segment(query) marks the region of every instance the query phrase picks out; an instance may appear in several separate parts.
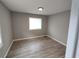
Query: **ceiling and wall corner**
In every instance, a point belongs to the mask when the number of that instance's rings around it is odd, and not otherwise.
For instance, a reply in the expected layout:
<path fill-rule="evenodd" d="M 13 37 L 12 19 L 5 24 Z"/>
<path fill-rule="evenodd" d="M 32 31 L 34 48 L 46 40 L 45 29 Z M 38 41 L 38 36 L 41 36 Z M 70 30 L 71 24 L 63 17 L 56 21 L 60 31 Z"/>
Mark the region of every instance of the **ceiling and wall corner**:
<path fill-rule="evenodd" d="M 0 4 L 1 4 L 9 11 L 11 10 L 0 0 Z"/>
<path fill-rule="evenodd" d="M 28 13 L 42 15 L 51 15 L 62 12 L 66 11 L 71 9 L 71 1 L 73 0 L 40 0 L 42 1 L 38 0 L 1 0 L 4 5 L 6 5 L 8 9 L 14 12 L 19 12 Z M 41 13 L 38 9 L 38 7 L 43 7 L 44 8 L 42 12 Z"/>

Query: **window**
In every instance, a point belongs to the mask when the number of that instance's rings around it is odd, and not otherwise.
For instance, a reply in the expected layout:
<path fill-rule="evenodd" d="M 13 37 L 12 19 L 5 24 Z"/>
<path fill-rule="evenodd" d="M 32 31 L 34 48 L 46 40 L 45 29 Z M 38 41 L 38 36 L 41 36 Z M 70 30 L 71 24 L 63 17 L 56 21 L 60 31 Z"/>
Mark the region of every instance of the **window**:
<path fill-rule="evenodd" d="M 29 20 L 29 30 L 35 30 L 42 29 L 42 19 L 40 18 L 34 18 L 30 17 Z"/>
<path fill-rule="evenodd" d="M 1 39 L 1 35 L 0 38 L 0 45 L 2 43 Z"/>
<path fill-rule="evenodd" d="M 2 43 L 1 38 L 1 26 L 0 29 L 0 45 Z"/>
<path fill-rule="evenodd" d="M 2 43 L 1 32 L 1 26 L 0 28 L 0 49 L 2 47 Z"/>

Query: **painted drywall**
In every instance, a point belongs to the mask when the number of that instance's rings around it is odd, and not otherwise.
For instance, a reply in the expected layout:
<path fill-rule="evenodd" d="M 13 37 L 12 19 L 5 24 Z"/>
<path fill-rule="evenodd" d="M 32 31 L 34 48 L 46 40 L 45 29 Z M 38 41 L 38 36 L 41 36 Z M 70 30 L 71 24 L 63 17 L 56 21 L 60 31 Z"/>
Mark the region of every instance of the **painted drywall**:
<path fill-rule="evenodd" d="M 68 58 L 79 57 L 79 55 L 78 56 L 77 54 L 79 54 L 79 51 L 79 50 L 77 51 L 75 50 L 77 49 L 76 47 L 78 43 L 77 44 L 78 40 L 78 38 L 79 34 L 78 36 L 79 32 L 78 34 L 79 30 L 79 0 L 72 0 L 71 14 L 69 15 L 71 15 L 70 18 L 69 30 L 68 35 L 67 45 L 65 57 Z M 78 52 L 76 54 L 76 56 L 75 53 L 75 52 Z M 79 47 L 78 45 L 78 49 L 79 49 Z"/>
<path fill-rule="evenodd" d="M 54 15 L 49 16 L 48 21 L 48 35 L 52 37 L 65 44 L 66 44 L 67 40 L 68 30 L 69 25 L 70 11 L 66 11 L 66 12 L 59 13 Z"/>
<path fill-rule="evenodd" d="M 12 35 L 11 31 L 12 33 L 11 28 L 11 24 L 10 11 L 9 13 L 8 9 L 6 9 L 0 2 L 0 27 L 1 33 L 0 31 L 1 36 L 2 46 L 0 49 L 0 57 L 4 57 L 7 51 L 7 50 L 9 47 L 12 41 Z"/>
<path fill-rule="evenodd" d="M 28 14 L 24 13 L 12 12 L 12 19 L 13 33 L 14 39 L 16 39 L 25 38 L 39 36 L 48 34 L 47 33 L 47 23 L 48 25 L 47 20 L 47 16 L 42 16 L 38 15 Z M 29 17 L 31 17 L 42 18 L 42 29 L 40 30 L 29 30 Z"/>
<path fill-rule="evenodd" d="M 78 34 L 78 39 L 75 52 L 75 57 L 78 58 L 79 58 L 79 31 Z"/>
<path fill-rule="evenodd" d="M 10 10 L 14 11 L 27 13 L 38 14 L 45 15 L 49 15 L 57 13 L 64 11 L 70 10 L 71 6 L 71 1 L 73 0 L 40 0 L 42 1 L 38 0 L 19 0 L 21 1 L 17 0 L 19 1 L 13 0 L 1 0 Z M 44 7 L 44 8 L 43 12 L 39 12 L 37 9 L 39 8 L 37 7 Z"/>

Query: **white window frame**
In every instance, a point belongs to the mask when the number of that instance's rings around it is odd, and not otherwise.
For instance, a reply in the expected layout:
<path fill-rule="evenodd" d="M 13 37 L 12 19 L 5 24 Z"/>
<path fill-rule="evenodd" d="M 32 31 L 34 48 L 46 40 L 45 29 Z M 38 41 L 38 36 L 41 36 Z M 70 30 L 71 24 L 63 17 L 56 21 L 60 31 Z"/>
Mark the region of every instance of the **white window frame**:
<path fill-rule="evenodd" d="M 29 30 L 41 30 L 42 28 L 42 18 L 30 17 L 29 18 Z M 37 20 L 39 20 L 40 23 L 38 23 L 38 21 L 35 22 L 37 23 L 32 22 L 34 24 L 31 24 L 31 22 L 32 18 L 34 20 L 38 19 Z M 37 27 L 36 25 L 40 25 L 39 26 L 38 28 L 32 28 L 36 26 Z"/>

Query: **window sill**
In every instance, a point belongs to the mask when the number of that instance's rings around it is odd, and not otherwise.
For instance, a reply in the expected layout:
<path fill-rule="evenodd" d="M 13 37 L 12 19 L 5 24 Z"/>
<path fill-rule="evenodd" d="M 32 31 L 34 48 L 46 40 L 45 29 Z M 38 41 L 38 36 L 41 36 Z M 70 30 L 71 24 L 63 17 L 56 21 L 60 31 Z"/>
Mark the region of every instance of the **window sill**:
<path fill-rule="evenodd" d="M 34 31 L 41 30 L 43 29 L 29 29 L 29 31 Z"/>

